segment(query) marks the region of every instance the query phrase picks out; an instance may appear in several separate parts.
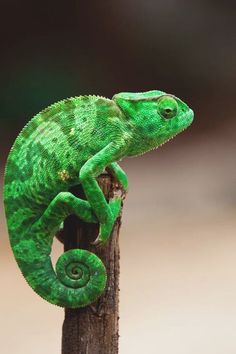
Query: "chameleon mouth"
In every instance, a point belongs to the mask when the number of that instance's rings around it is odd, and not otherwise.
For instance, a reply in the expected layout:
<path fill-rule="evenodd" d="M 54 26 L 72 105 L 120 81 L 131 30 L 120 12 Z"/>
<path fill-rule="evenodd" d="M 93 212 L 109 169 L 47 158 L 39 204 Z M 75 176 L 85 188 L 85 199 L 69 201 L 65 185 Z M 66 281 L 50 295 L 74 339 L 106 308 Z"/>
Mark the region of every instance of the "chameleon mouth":
<path fill-rule="evenodd" d="M 189 109 L 188 111 L 181 116 L 181 121 L 182 119 L 183 123 L 179 130 L 176 133 L 176 134 L 171 137 L 171 139 L 188 128 L 192 123 L 194 118 L 194 113 L 192 109 Z"/>
<path fill-rule="evenodd" d="M 186 125 L 184 125 L 184 129 L 186 129 L 193 121 L 194 117 L 194 113 L 192 109 L 189 109 L 184 115 L 182 119 L 184 120 L 185 123 L 186 121 Z"/>

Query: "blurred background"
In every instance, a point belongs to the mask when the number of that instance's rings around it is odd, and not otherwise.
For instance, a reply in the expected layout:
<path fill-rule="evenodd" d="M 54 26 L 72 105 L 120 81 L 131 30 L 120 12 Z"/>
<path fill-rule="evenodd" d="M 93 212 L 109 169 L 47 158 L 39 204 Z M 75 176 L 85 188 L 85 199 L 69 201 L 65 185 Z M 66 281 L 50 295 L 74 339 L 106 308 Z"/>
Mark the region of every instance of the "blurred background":
<path fill-rule="evenodd" d="M 1 162 L 1 185 L 7 154 L 16 136 L 30 118 L 51 103 L 67 97 L 84 94 L 96 94 L 110 97 L 120 91 L 139 92 L 158 89 L 174 94 L 184 100 L 195 112 L 195 121 L 189 129 L 161 148 L 134 159 L 125 159 L 121 164 L 129 176 L 130 188 L 125 204 L 120 238 L 121 248 L 120 354 L 236 354 L 235 330 L 236 326 L 236 218 L 236 183 L 235 142 L 236 114 L 235 104 L 236 56 L 235 1 L 204 0 L 161 0 L 63 1 L 27 1 L 1 0 L 1 112 L 0 116 Z M 9 247 L 2 203 L 0 215 L 1 238 L 0 257 L 1 298 L 0 321 L 1 353 L 19 354 L 60 353 L 60 344 L 63 310 L 41 300 L 28 286 L 18 270 Z M 63 250 L 55 240 L 54 253 L 55 259 Z"/>

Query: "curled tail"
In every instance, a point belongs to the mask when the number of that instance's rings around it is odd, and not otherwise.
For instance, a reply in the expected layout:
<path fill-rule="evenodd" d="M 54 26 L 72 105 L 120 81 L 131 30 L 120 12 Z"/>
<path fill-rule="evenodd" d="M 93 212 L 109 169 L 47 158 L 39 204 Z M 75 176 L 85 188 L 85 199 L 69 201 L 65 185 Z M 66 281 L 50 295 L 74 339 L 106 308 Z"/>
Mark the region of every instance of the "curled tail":
<path fill-rule="evenodd" d="M 56 271 L 54 271 L 49 253 L 43 252 L 42 245 L 39 246 L 33 239 L 24 239 L 13 247 L 15 257 L 24 276 L 29 284 L 34 290 L 39 295 L 50 303 L 63 307 L 72 308 L 84 307 L 95 301 L 103 292 L 105 288 L 107 279 L 105 266 L 101 260 L 93 253 L 86 250 L 78 249 L 73 249 L 66 252 L 60 256 L 56 264 Z"/>

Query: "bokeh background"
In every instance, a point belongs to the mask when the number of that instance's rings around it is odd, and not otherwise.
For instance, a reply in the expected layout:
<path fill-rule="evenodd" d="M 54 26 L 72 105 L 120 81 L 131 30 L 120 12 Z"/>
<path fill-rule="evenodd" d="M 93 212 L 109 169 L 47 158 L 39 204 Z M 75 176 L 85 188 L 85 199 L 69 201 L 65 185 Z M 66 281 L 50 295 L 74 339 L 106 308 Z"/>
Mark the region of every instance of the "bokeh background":
<path fill-rule="evenodd" d="M 1 170 L 1 185 L 6 156 L 16 136 L 27 121 L 40 110 L 59 99 L 82 94 L 97 94 L 109 97 L 120 91 L 142 91 L 157 89 L 172 93 L 186 101 L 195 110 L 195 121 L 190 128 L 160 149 L 134 159 L 125 159 L 121 164 L 129 175 L 130 189 L 125 204 L 121 234 L 120 354 L 236 354 L 236 234 L 236 169 L 235 156 L 236 102 L 235 98 L 236 54 L 235 1 L 203 0 L 176 0 L 48 1 L 31 1 L 1 0 L 1 104 L 0 108 Z M 0 353 L 19 354 L 59 353 L 63 310 L 41 300 L 25 283 L 16 265 L 9 247 L 2 203 L 0 217 L 1 236 L 0 259 L 1 298 L 0 321 Z M 60 244 L 55 241 L 53 258 L 62 252 Z"/>

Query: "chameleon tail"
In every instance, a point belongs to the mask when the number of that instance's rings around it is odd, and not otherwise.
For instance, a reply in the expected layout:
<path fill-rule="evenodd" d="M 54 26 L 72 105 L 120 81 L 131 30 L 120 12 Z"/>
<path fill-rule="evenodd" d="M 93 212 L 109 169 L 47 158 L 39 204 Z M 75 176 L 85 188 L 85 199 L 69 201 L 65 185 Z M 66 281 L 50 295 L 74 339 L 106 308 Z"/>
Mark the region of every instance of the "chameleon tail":
<path fill-rule="evenodd" d="M 78 249 L 73 249 L 66 252 L 60 256 L 56 264 L 56 272 L 54 271 L 50 256 L 47 252 L 43 254 L 41 247 L 37 247 L 37 244 L 31 239 L 21 241 L 13 248 L 16 259 L 26 280 L 36 293 L 49 302 L 62 307 L 73 308 L 84 307 L 95 301 L 103 292 L 105 288 L 107 279 L 105 267 L 101 260 L 93 253 L 86 250 Z"/>

